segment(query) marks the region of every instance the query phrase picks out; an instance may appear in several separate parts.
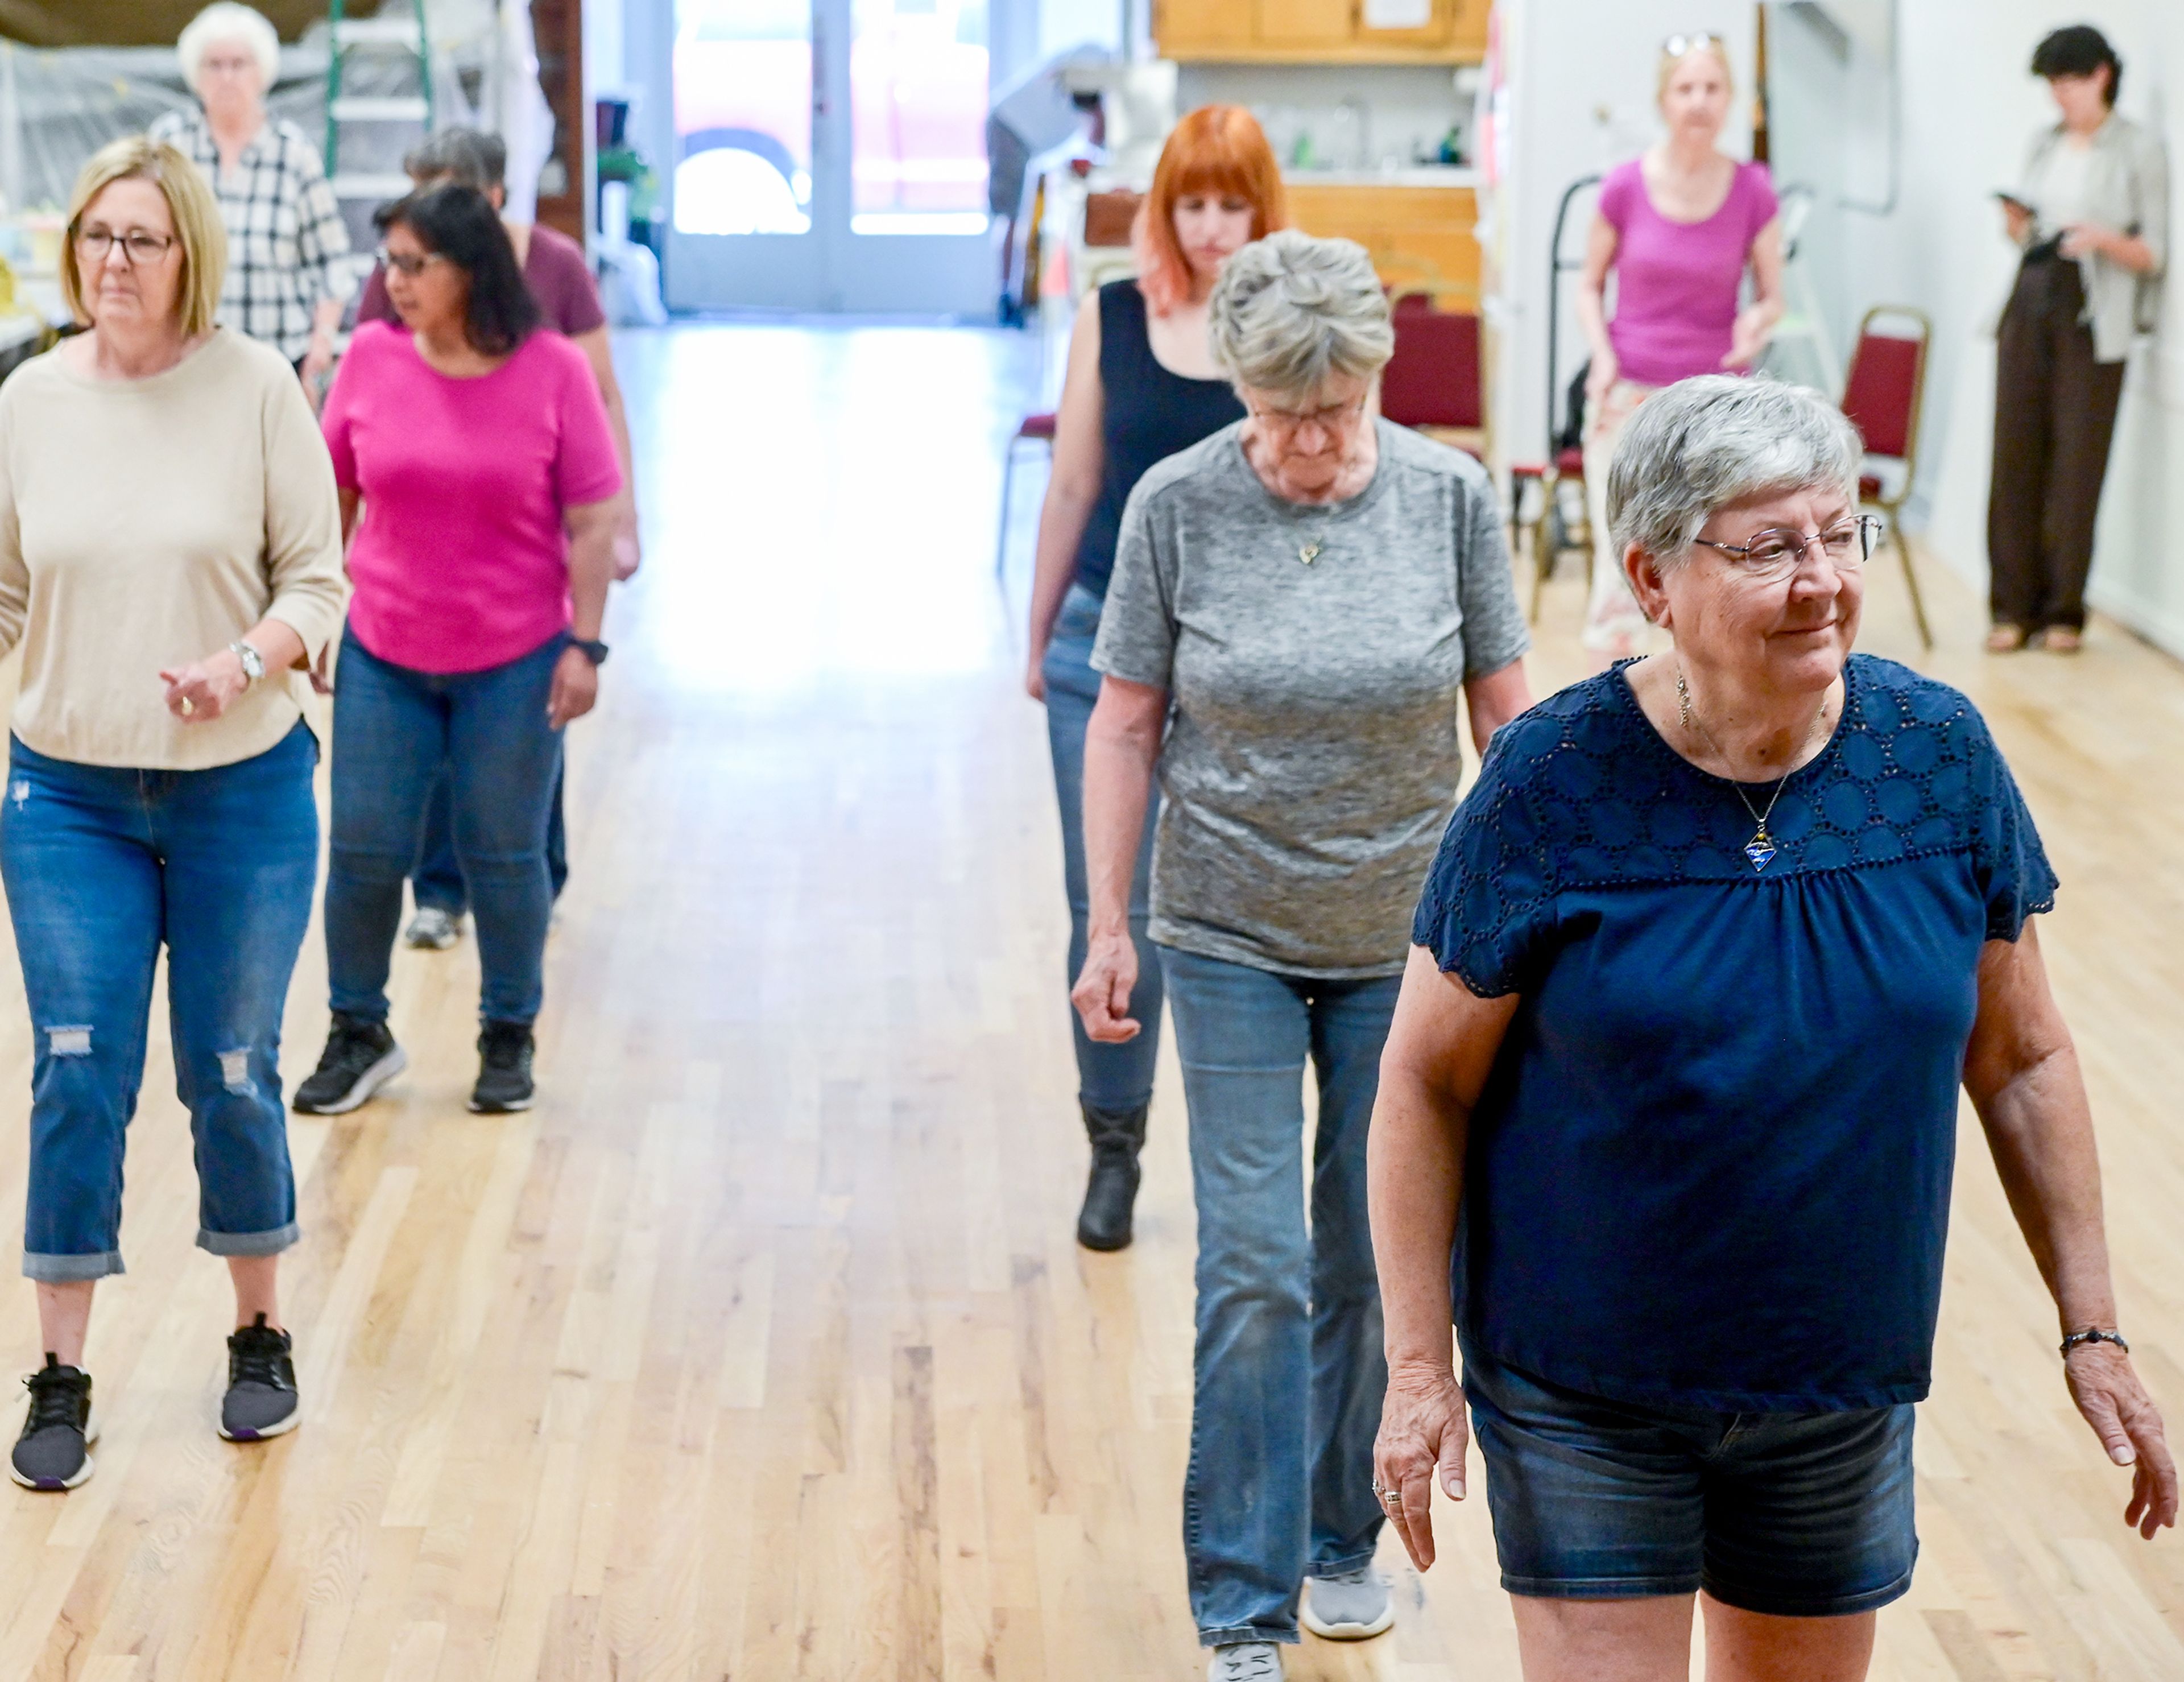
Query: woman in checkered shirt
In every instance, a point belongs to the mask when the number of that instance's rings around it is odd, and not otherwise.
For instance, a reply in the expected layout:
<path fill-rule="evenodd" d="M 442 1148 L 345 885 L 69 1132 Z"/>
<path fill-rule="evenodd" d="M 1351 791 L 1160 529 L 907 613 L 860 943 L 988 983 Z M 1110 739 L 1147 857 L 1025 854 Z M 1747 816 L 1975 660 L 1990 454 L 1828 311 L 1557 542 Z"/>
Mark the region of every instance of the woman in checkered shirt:
<path fill-rule="evenodd" d="M 151 126 L 152 138 L 170 142 L 199 166 L 214 187 L 228 235 L 230 261 L 219 317 L 221 324 L 276 348 L 296 367 L 313 396 L 334 362 L 334 336 L 355 282 L 347 261 L 351 247 L 345 225 L 316 152 L 295 124 L 269 119 L 264 97 L 277 76 L 280 47 L 274 25 L 251 7 L 221 0 L 200 12 L 180 36 L 177 51 L 185 79 L 202 103 L 200 113 L 164 115 Z"/>

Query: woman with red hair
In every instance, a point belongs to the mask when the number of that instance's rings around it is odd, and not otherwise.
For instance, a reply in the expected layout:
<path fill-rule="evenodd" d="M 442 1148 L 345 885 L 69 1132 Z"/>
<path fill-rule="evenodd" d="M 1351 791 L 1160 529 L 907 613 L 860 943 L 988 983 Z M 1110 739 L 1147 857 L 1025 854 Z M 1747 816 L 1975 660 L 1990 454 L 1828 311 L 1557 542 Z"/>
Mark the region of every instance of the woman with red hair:
<path fill-rule="evenodd" d="M 1069 978 L 1084 963 L 1089 898 L 1080 811 L 1084 735 L 1100 683 L 1090 664 L 1125 503 L 1139 479 L 1155 464 L 1245 417 L 1209 347 L 1207 302 L 1223 264 L 1236 249 L 1285 225 L 1279 168 L 1256 120 L 1239 106 L 1206 106 L 1186 114 L 1167 139 L 1133 232 L 1139 275 L 1106 285 L 1077 318 L 1058 415 L 1052 474 L 1041 515 L 1029 613 L 1028 691 L 1045 703 L 1064 844 L 1066 886 L 1072 920 Z M 1082 1110 L 1093 1156 L 1078 1238 L 1088 1248 L 1111 1251 L 1128 1245 L 1155 1068 L 1162 998 L 1159 968 L 1145 936 L 1150 857 L 1156 810 L 1149 805 L 1129 896 L 1129 922 L 1140 957 L 1130 1014 L 1147 1029 L 1126 1044 L 1095 1044 L 1072 1015 Z"/>

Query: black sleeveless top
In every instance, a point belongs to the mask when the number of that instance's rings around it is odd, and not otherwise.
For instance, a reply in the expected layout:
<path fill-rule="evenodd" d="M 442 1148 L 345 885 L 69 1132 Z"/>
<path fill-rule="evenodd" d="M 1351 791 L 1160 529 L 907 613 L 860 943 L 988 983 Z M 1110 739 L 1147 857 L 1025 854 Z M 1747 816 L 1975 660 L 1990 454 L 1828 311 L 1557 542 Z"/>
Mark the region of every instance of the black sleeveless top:
<path fill-rule="evenodd" d="M 1145 302 L 1134 278 L 1105 284 L 1099 290 L 1105 465 L 1100 493 L 1083 534 L 1077 556 L 1076 582 L 1103 599 L 1112 569 L 1122 516 L 1131 490 L 1150 467 L 1245 417 L 1245 411 L 1228 381 L 1184 378 L 1159 363 L 1150 345 Z"/>

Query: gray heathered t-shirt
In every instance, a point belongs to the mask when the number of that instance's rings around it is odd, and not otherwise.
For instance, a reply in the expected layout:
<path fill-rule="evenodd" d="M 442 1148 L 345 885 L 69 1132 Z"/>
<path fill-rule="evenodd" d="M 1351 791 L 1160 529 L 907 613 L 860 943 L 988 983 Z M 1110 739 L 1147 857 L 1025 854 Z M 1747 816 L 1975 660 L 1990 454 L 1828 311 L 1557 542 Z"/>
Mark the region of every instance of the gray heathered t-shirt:
<path fill-rule="evenodd" d="M 1159 771 L 1166 799 L 1156 834 L 1150 933 L 1156 943 L 1262 969 L 1334 978 L 1393 976 L 1404 967 L 1412 908 L 1455 802 L 1462 763 L 1457 705 L 1462 682 L 1506 667 L 1528 648 L 1490 479 L 1471 458 L 1381 420 L 1377 471 L 1364 493 L 1340 505 L 1293 505 L 1268 492 L 1244 457 L 1239 422 L 1157 465 L 1141 479 L 1128 503 L 1092 664 L 1106 675 L 1168 690 L 1173 702 Z"/>

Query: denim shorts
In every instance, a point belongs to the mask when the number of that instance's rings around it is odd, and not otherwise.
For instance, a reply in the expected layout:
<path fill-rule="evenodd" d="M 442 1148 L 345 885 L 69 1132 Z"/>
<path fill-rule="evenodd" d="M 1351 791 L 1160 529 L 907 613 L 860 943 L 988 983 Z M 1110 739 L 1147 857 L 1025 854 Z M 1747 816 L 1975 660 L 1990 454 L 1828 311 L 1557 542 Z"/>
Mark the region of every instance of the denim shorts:
<path fill-rule="evenodd" d="M 1487 1474 L 1487 1490 L 1504 1588 L 1514 1596 L 1591 1600 L 1687 1595 L 1701 1589 L 1724 1603 L 1757 1613 L 1790 1618 L 1860 1614 L 1897 1599 L 1908 1590 L 1916 1556 L 1911 1405 L 1814 1413 L 1742 1413 L 1620 1402 L 1573 1391 L 1465 1350 L 1464 1384 Z"/>

